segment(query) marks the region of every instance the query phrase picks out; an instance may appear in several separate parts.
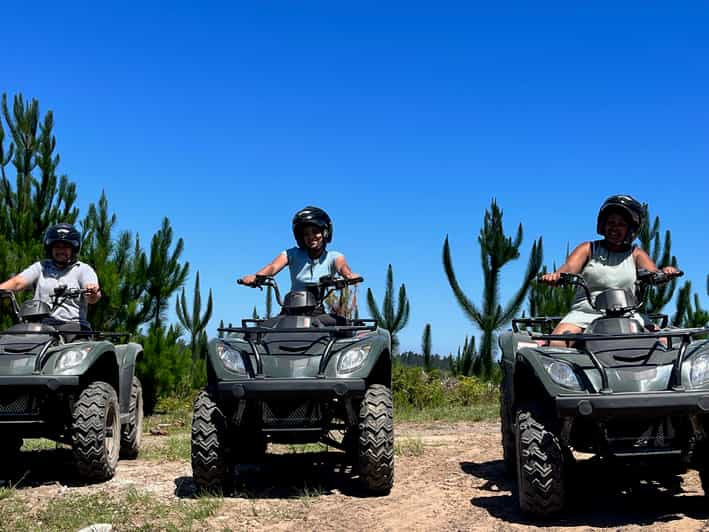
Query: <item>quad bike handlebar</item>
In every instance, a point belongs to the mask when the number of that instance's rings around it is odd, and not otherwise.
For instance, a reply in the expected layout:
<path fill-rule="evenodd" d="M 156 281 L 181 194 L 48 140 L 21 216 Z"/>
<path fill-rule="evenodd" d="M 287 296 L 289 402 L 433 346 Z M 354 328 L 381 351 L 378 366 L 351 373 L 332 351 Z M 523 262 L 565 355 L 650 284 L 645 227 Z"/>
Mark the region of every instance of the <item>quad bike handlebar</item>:
<path fill-rule="evenodd" d="M 624 312 L 637 310 L 643 306 L 647 292 L 648 286 L 657 286 L 668 283 L 673 279 L 685 275 L 681 270 L 676 273 L 667 273 L 660 271 L 651 272 L 645 269 L 639 269 L 637 272 L 637 278 L 636 283 L 639 292 L 638 303 L 634 305 L 618 310 Z M 593 309 L 599 310 L 583 277 L 577 274 L 565 272 L 560 272 L 559 280 L 552 284 L 555 286 L 578 286 L 584 291 L 587 301 Z M 538 276 L 537 282 L 541 281 L 542 276 Z"/>
<path fill-rule="evenodd" d="M 308 285 L 306 290 L 314 292 L 318 300 L 319 305 L 326 299 L 328 295 L 334 291 L 343 289 L 347 286 L 356 284 L 364 281 L 364 277 L 344 278 L 337 278 L 331 275 L 320 277 L 319 281 Z M 256 275 L 253 283 L 249 284 L 244 283 L 242 279 L 237 279 L 237 284 L 262 289 L 269 286 L 273 288 L 277 302 L 282 308 L 283 304 L 277 282 L 273 276 Z"/>

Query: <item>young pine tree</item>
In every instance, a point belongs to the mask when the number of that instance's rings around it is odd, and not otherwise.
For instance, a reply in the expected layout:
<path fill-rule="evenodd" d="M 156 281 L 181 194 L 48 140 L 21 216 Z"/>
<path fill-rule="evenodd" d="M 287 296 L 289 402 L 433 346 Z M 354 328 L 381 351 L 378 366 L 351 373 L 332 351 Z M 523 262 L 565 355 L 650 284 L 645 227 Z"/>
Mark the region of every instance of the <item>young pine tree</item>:
<path fill-rule="evenodd" d="M 520 256 L 519 250 L 523 235 L 522 224 L 519 225 L 514 240 L 505 234 L 503 226 L 503 213 L 493 198 L 490 208 L 485 212 L 484 221 L 478 239 L 480 248 L 483 274 L 483 300 L 481 306 L 476 305 L 463 291 L 455 275 L 447 236 L 443 248 L 443 264 L 449 282 L 457 301 L 465 313 L 483 332 L 480 354 L 482 358 L 481 374 L 489 378 L 492 374 L 493 349 L 495 332 L 514 317 L 523 303 L 531 282 L 540 271 L 542 259 L 542 245 L 541 238 L 533 243 L 523 282 L 512 299 L 502 306 L 499 300 L 500 284 L 500 273 L 504 265 Z"/>

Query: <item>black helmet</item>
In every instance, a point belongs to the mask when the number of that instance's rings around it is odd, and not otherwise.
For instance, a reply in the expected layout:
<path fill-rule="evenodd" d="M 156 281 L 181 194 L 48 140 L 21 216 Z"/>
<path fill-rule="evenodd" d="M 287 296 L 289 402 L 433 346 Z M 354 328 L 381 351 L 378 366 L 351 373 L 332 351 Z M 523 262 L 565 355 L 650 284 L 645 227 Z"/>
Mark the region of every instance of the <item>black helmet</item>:
<path fill-rule="evenodd" d="M 604 232 L 606 219 L 610 212 L 614 211 L 623 213 L 629 224 L 628 233 L 625 239 L 626 243 L 630 243 L 634 240 L 642 225 L 644 217 L 644 210 L 642 204 L 629 195 L 614 195 L 607 198 L 602 205 L 599 211 L 597 219 L 597 233 L 602 236 L 605 236 Z"/>
<path fill-rule="evenodd" d="M 73 225 L 65 223 L 61 223 L 52 226 L 46 231 L 44 239 L 44 245 L 45 253 L 48 258 L 52 258 L 52 245 L 57 242 L 65 242 L 71 245 L 73 249 L 73 260 L 75 260 L 81 248 L 81 235 Z"/>
<path fill-rule="evenodd" d="M 293 234 L 299 247 L 305 248 L 303 237 L 303 229 L 305 225 L 315 225 L 321 228 L 325 244 L 330 243 L 332 239 L 333 225 L 330 217 L 325 211 L 317 207 L 309 206 L 302 209 L 295 214 L 292 223 Z"/>

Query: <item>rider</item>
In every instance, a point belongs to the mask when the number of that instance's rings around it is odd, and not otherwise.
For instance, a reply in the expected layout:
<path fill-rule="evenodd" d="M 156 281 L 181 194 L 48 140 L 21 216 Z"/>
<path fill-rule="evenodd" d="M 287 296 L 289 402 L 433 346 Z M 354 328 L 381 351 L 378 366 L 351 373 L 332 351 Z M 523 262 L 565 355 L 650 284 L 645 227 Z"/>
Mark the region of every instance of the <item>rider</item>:
<path fill-rule="evenodd" d="M 336 251 L 327 249 L 327 244 L 332 241 L 333 225 L 330 217 L 324 210 L 313 206 L 308 206 L 298 211 L 292 221 L 292 229 L 297 245 L 281 252 L 272 262 L 265 266 L 253 275 L 246 275 L 240 280 L 247 285 L 253 285 L 256 280 L 256 275 L 273 276 L 280 272 L 285 266 L 289 267 L 291 279 L 291 291 L 305 291 L 307 283 L 316 283 L 322 276 L 339 274 L 343 277 L 348 279 L 360 277 L 352 271 L 343 254 Z"/>
<path fill-rule="evenodd" d="M 45 323 L 67 330 L 91 330 L 87 317 L 88 304 L 94 304 L 100 299 L 101 294 L 96 273 L 92 267 L 77 260 L 81 245 L 81 235 L 72 224 L 60 223 L 50 227 L 46 232 L 43 241 L 46 259 L 36 262 L 17 275 L 0 284 L 0 289 L 16 292 L 34 287 L 34 299 L 42 301 L 51 306 L 54 289 L 63 285 L 70 289 L 84 289 L 87 291 L 79 298 L 67 298 L 52 311 L 51 317 L 46 319 Z"/>
<path fill-rule="evenodd" d="M 634 291 L 638 268 L 654 272 L 660 271 L 654 262 L 643 249 L 632 245 L 643 223 L 644 211 L 642 205 L 630 195 L 614 195 L 606 199 L 600 208 L 597 219 L 597 231 L 604 239 L 591 242 L 584 242 L 575 249 L 560 268 L 554 272 L 543 275 L 539 281 L 552 285 L 559 281 L 561 273 L 580 274 L 584 279 L 593 299 L 605 289 L 616 288 Z M 579 288 L 570 312 L 557 325 L 551 334 L 579 334 L 601 313 L 590 306 L 583 291 Z M 677 276 L 680 272 L 670 265 L 660 270 L 669 276 Z"/>

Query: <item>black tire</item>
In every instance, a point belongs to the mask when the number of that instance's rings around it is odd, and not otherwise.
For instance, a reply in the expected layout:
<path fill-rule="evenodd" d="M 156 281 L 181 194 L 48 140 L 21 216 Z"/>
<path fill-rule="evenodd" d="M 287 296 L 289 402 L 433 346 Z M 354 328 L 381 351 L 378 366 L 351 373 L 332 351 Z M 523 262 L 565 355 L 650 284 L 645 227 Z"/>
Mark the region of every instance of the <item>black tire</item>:
<path fill-rule="evenodd" d="M 565 504 L 566 492 L 566 455 L 557 437 L 544 423 L 541 416 L 535 413 L 535 408 L 523 407 L 517 411 L 517 419 L 516 436 L 518 495 L 520 510 L 524 513 L 540 517 L 548 516 L 561 511 Z"/>
<path fill-rule="evenodd" d="M 501 435 L 503 454 L 504 469 L 506 477 L 511 478 L 515 476 L 517 467 L 516 442 L 513 420 L 513 414 L 510 403 L 512 386 L 510 375 L 503 369 L 503 377 L 500 386 L 500 407 Z"/>
<path fill-rule="evenodd" d="M 121 458 L 134 459 L 138 456 L 142 439 L 143 425 L 143 399 L 141 383 L 137 377 L 133 376 L 129 409 L 129 422 L 122 426 L 120 453 Z"/>
<path fill-rule="evenodd" d="M 216 493 L 222 493 L 229 490 L 231 482 L 231 470 L 227 445 L 227 422 L 221 410 L 208 392 L 204 389 L 197 397 L 194 404 L 191 440 L 191 457 L 194 481 L 201 492 Z"/>
<path fill-rule="evenodd" d="M 97 381 L 90 384 L 83 390 L 74 406 L 72 417 L 71 438 L 74 457 L 80 476 L 86 480 L 95 481 L 104 481 L 113 477 L 119 457 L 120 443 L 120 417 L 118 399 L 115 391 L 111 385 L 102 381 Z"/>
<path fill-rule="evenodd" d="M 393 486 L 394 476 L 394 438 L 393 415 L 393 403 L 391 390 L 385 386 L 374 384 L 367 389 L 360 408 L 358 432 L 358 467 L 360 478 L 370 492 L 377 494 L 388 494 Z"/>

